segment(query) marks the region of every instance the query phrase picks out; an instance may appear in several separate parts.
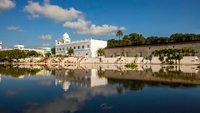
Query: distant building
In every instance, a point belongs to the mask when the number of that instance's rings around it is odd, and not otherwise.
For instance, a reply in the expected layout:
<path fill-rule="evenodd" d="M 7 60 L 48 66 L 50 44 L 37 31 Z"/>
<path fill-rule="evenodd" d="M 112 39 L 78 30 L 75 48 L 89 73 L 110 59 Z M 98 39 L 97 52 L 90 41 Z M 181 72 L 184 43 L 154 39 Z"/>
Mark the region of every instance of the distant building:
<path fill-rule="evenodd" d="M 15 46 L 14 44 L 14 49 L 24 50 L 22 49 L 24 49 L 24 45 L 22 45 L 16 44 Z"/>
<path fill-rule="evenodd" d="M 89 57 L 96 57 L 97 55 L 97 53 L 96 53 L 99 48 L 105 48 L 107 45 L 107 41 L 91 39 L 87 40 L 73 41 L 72 42 L 68 34 L 66 33 L 65 33 L 60 40 L 56 40 L 55 43 L 56 51 L 56 55 L 67 55 L 68 49 L 70 48 L 74 49 L 74 56 L 82 57 L 80 56 Z"/>
<path fill-rule="evenodd" d="M 1 40 L 0 43 L 0 49 L 3 49 L 2 42 Z"/>

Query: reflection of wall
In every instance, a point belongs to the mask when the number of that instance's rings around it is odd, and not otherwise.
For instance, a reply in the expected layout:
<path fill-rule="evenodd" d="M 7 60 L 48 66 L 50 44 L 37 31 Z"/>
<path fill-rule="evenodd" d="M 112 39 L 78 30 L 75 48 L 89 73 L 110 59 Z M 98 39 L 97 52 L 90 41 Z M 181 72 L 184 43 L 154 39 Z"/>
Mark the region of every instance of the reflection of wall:
<path fill-rule="evenodd" d="M 200 84 L 200 73 L 184 73 L 184 72 L 173 69 L 169 69 L 168 72 L 165 67 L 163 71 L 154 72 L 153 73 L 151 69 L 143 71 L 133 70 L 121 71 L 105 70 L 105 72 L 104 76 L 109 79 L 113 79 L 136 80 L 143 81 L 154 82 L 171 83 L 191 84 Z"/>
<path fill-rule="evenodd" d="M 91 77 L 90 81 L 91 79 L 90 83 L 91 81 L 90 86 L 92 87 L 104 85 L 108 84 L 107 83 L 107 79 L 102 77 L 101 79 L 97 74 L 97 70 L 96 69 L 92 69 L 91 72 Z"/>
<path fill-rule="evenodd" d="M 105 85 L 107 84 L 107 80 L 106 78 L 98 77 L 97 72 L 97 70 L 96 69 L 86 70 L 77 69 L 73 70 L 56 70 L 55 73 L 55 80 L 56 78 L 55 84 L 62 84 L 64 89 L 65 89 L 64 86 L 67 86 L 63 84 L 67 82 L 69 84 L 67 85 L 73 84 L 80 85 L 82 87 L 94 87 L 98 86 Z"/>
<path fill-rule="evenodd" d="M 41 70 L 34 75 L 41 76 L 50 76 L 51 75 L 51 71 L 47 70 L 43 70 L 45 69 Z"/>

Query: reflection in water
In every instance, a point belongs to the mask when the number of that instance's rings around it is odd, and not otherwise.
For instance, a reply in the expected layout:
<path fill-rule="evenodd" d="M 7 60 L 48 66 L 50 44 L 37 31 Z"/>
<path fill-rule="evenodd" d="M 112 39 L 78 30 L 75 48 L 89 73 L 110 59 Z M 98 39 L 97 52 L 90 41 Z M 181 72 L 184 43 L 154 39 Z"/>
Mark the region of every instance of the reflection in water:
<path fill-rule="evenodd" d="M 86 70 L 81 69 L 71 70 L 66 70 L 62 69 L 64 70 L 56 70 L 55 73 L 55 82 L 56 86 L 58 84 L 63 84 L 63 88 L 66 92 L 67 91 L 71 83 L 72 84 L 79 85 L 81 87 L 94 87 L 104 85 L 108 84 L 107 83 L 107 79 L 102 77 L 99 77 L 96 69 Z"/>
<path fill-rule="evenodd" d="M 5 65 L 1 65 L 0 68 L 0 73 L 3 75 L 10 75 L 14 77 L 19 77 L 25 75 L 35 75 L 38 71 L 39 73 L 40 69 L 26 68 L 20 68 L 12 66 Z"/>
<path fill-rule="evenodd" d="M 11 113 L 15 112 L 26 113 L 68 113 L 68 112 L 72 113 L 76 112 L 85 113 L 91 112 L 95 113 L 112 112 L 124 112 L 122 113 L 131 112 L 162 112 L 163 110 L 167 112 L 192 112 L 190 108 L 193 107 L 193 112 L 199 112 L 198 106 L 200 103 L 200 96 L 195 94 L 200 93 L 200 87 L 199 89 L 200 79 L 199 72 L 191 73 L 181 71 L 181 68 L 175 67 L 163 67 L 156 71 L 152 67 L 145 68 L 142 70 L 124 70 L 120 68 L 121 71 L 117 70 L 103 69 L 104 68 L 94 69 L 50 69 L 45 67 L 32 69 L 22 67 L 20 68 L 14 67 L 0 66 L 0 78 L 1 82 L 0 87 L 0 101 L 0 112 Z M 142 106 L 149 106 L 150 108 L 145 110 Z M 188 105 L 184 103 L 190 103 L 192 102 L 196 103 Z M 172 108 L 174 109 L 166 109 L 166 106 Z"/>

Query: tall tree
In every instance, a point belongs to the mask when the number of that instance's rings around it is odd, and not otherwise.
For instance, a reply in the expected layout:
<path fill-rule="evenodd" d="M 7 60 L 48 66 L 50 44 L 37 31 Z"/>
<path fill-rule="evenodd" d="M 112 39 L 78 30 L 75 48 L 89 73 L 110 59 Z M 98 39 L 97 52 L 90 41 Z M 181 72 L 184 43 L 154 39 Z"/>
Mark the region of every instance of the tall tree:
<path fill-rule="evenodd" d="M 74 55 L 74 49 L 73 48 L 69 48 L 67 54 L 71 56 L 73 53 Z"/>
<path fill-rule="evenodd" d="M 104 56 L 105 54 L 104 49 L 101 48 L 97 50 L 97 55 L 100 56 Z"/>
<path fill-rule="evenodd" d="M 116 36 L 119 37 L 119 41 L 123 35 L 123 31 L 119 29 L 116 33 Z"/>
<path fill-rule="evenodd" d="M 55 47 L 51 48 L 51 51 L 54 56 L 55 54 Z"/>
<path fill-rule="evenodd" d="M 99 61 L 102 62 L 102 58 L 100 56 L 104 56 L 105 54 L 105 52 L 103 48 L 99 48 L 97 51 L 97 54 L 99 57 Z"/>

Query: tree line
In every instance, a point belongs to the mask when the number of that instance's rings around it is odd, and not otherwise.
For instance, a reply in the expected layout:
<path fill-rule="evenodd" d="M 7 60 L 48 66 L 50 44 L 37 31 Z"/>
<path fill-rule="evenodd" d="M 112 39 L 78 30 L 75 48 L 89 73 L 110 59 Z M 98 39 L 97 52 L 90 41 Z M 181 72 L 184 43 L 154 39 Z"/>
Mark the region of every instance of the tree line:
<path fill-rule="evenodd" d="M 200 41 L 200 34 L 189 34 L 177 33 L 173 34 L 169 37 L 162 37 L 156 36 L 146 37 L 146 38 L 141 34 L 136 33 L 132 33 L 128 35 L 123 35 L 123 32 L 119 30 L 116 34 L 117 38 L 118 36 L 119 38 L 118 40 L 114 39 L 112 39 L 108 40 L 107 45 L 107 47 L 115 47 L 128 46 L 143 45 L 160 44 L 172 43 L 185 42 L 196 41 Z M 122 36 L 122 40 L 121 38 Z"/>
<path fill-rule="evenodd" d="M 175 64 L 173 63 L 177 64 L 177 60 L 178 61 L 180 65 L 181 58 L 182 60 L 184 56 L 195 56 L 196 52 L 197 53 L 193 48 L 189 48 L 173 49 L 168 49 L 164 48 L 166 49 L 157 50 L 153 51 L 152 54 L 154 56 L 158 56 L 160 61 L 163 63 L 171 64 Z"/>
<path fill-rule="evenodd" d="M 16 49 L 12 49 L 14 50 L 0 51 L 0 60 L 1 62 L 6 61 L 12 61 L 22 59 L 20 58 L 34 57 L 43 56 L 41 54 L 35 51 L 28 51 Z"/>

